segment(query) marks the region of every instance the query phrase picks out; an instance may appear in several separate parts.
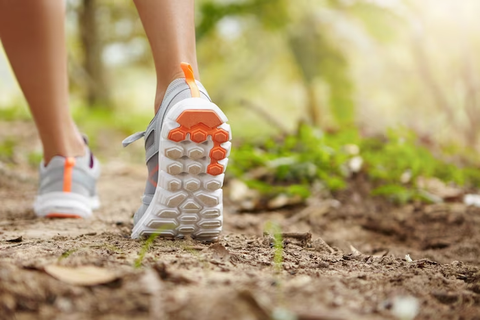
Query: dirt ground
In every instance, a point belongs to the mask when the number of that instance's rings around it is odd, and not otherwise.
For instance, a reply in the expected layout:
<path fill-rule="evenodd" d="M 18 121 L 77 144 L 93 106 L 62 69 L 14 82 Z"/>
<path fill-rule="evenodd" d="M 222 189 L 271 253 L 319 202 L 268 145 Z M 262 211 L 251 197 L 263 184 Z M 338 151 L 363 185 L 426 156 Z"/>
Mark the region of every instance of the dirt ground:
<path fill-rule="evenodd" d="M 26 164 L 22 155 L 39 147 L 33 130 L 25 130 L 25 124 L 0 123 L 0 141 L 21 131 L 18 154 L 12 163 L 0 162 L 0 319 L 313 319 L 412 319 L 418 305 L 418 314 L 414 319 L 480 319 L 480 210 L 457 203 L 395 207 L 387 202 L 369 197 L 361 177 L 356 179 L 348 190 L 335 195 L 333 199 L 311 199 L 307 205 L 267 212 L 239 213 L 236 205 L 229 200 L 227 185 L 225 200 L 225 221 L 223 234 L 216 244 L 204 244 L 189 239 L 181 240 L 155 239 L 148 250 L 145 239 L 131 240 L 132 216 L 140 202 L 146 172 L 140 161 L 133 165 L 114 147 L 103 153 L 103 174 L 99 185 L 102 207 L 91 220 L 53 220 L 37 219 L 30 208 L 36 192 L 36 170 Z M 53 265 L 70 267 L 95 266 L 95 272 L 107 272 L 111 279 L 94 285 L 74 284 L 50 271 Z M 268 222 L 277 222 L 283 233 L 283 248 L 275 248 L 275 240 L 263 231 Z M 275 253 L 283 255 L 283 263 L 274 263 Z M 413 261 L 406 261 L 407 253 Z"/>

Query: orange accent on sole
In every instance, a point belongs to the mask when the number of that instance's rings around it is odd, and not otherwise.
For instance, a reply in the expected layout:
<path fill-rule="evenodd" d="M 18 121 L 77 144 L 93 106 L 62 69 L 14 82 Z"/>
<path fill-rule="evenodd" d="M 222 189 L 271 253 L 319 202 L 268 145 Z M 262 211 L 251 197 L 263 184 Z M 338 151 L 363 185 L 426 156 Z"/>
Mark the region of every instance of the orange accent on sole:
<path fill-rule="evenodd" d="M 81 219 L 82 217 L 78 215 L 72 214 L 55 213 L 51 213 L 44 216 L 47 218 L 70 218 Z"/>
<path fill-rule="evenodd" d="M 177 119 L 177 121 L 180 125 L 189 129 L 198 124 L 202 123 L 209 128 L 213 129 L 219 126 L 223 123 L 219 116 L 212 110 L 203 110 L 185 110 Z M 227 140 L 228 138 L 228 132 L 227 134 Z"/>
<path fill-rule="evenodd" d="M 73 168 L 75 164 L 76 161 L 74 157 L 66 157 L 65 160 L 64 174 L 63 181 L 63 192 L 71 192 L 72 180 L 72 176 Z"/>
<path fill-rule="evenodd" d="M 221 144 L 229 140 L 229 134 L 225 129 L 218 128 L 223 122 L 219 116 L 212 110 L 186 110 L 180 114 L 180 115 L 176 120 L 180 125 L 180 127 L 174 129 L 169 132 L 168 139 L 172 141 L 179 142 L 184 140 L 189 133 L 191 140 L 197 143 L 201 143 L 207 140 L 208 136 L 211 136 L 214 145 L 210 152 L 211 163 L 207 166 L 207 173 L 214 176 L 222 174 L 225 168 L 217 162 L 224 159 L 227 157 L 227 150 L 221 147 Z"/>
<path fill-rule="evenodd" d="M 190 64 L 189 64 L 185 62 L 181 62 L 181 67 L 184 73 L 186 81 L 190 88 L 192 97 L 200 97 L 200 93 L 194 77 L 193 69 Z"/>

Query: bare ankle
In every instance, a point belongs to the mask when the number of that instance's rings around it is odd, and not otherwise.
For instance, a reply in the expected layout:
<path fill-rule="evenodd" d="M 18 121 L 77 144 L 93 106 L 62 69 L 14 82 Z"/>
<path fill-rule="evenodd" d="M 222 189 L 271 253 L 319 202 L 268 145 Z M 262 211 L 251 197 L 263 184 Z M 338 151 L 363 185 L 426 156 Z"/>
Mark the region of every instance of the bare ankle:
<path fill-rule="evenodd" d="M 44 162 L 46 166 L 52 158 L 56 156 L 71 157 L 79 157 L 84 156 L 86 152 L 86 148 L 85 143 L 82 137 L 78 131 L 75 126 L 75 130 L 69 130 L 60 134 L 57 134 L 51 137 L 42 137 L 42 141 L 44 148 Z"/>
<path fill-rule="evenodd" d="M 162 79 L 157 79 L 157 87 L 156 92 L 154 109 L 155 113 L 156 114 L 161 105 L 162 102 L 164 98 L 165 93 L 170 83 L 179 78 L 184 78 L 184 74 L 180 68 L 177 68 L 180 70 L 176 70 L 176 69 L 171 71 L 169 76 L 163 76 Z"/>

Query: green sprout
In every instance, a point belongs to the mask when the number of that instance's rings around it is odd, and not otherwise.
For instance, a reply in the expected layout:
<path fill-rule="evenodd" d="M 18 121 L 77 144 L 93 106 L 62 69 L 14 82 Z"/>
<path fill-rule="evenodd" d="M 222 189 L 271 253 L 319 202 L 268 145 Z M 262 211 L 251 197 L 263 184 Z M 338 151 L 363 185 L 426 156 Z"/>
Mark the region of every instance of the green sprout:
<path fill-rule="evenodd" d="M 157 237 L 162 236 L 162 232 L 175 228 L 176 227 L 172 224 L 167 224 L 155 230 L 155 232 L 150 235 L 145 241 L 141 248 L 138 256 L 134 263 L 134 268 L 139 269 L 142 265 L 143 259 Z"/>

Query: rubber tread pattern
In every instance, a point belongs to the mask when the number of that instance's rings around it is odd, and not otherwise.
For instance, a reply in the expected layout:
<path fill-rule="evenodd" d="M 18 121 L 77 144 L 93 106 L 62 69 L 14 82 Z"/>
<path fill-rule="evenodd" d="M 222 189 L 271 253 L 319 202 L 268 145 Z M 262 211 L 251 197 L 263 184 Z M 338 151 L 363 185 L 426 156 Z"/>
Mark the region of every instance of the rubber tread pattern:
<path fill-rule="evenodd" d="M 223 221 L 223 195 L 222 190 L 224 175 L 231 146 L 231 137 L 230 126 L 226 124 L 227 118 L 215 104 L 198 98 L 190 98 L 182 101 L 168 111 L 164 121 L 160 138 L 159 153 L 159 166 L 158 185 L 151 203 L 143 216 L 135 226 L 132 234 L 133 238 L 154 233 L 162 236 L 183 238 L 187 235 L 200 240 L 212 241 L 217 239 L 222 229 Z"/>

